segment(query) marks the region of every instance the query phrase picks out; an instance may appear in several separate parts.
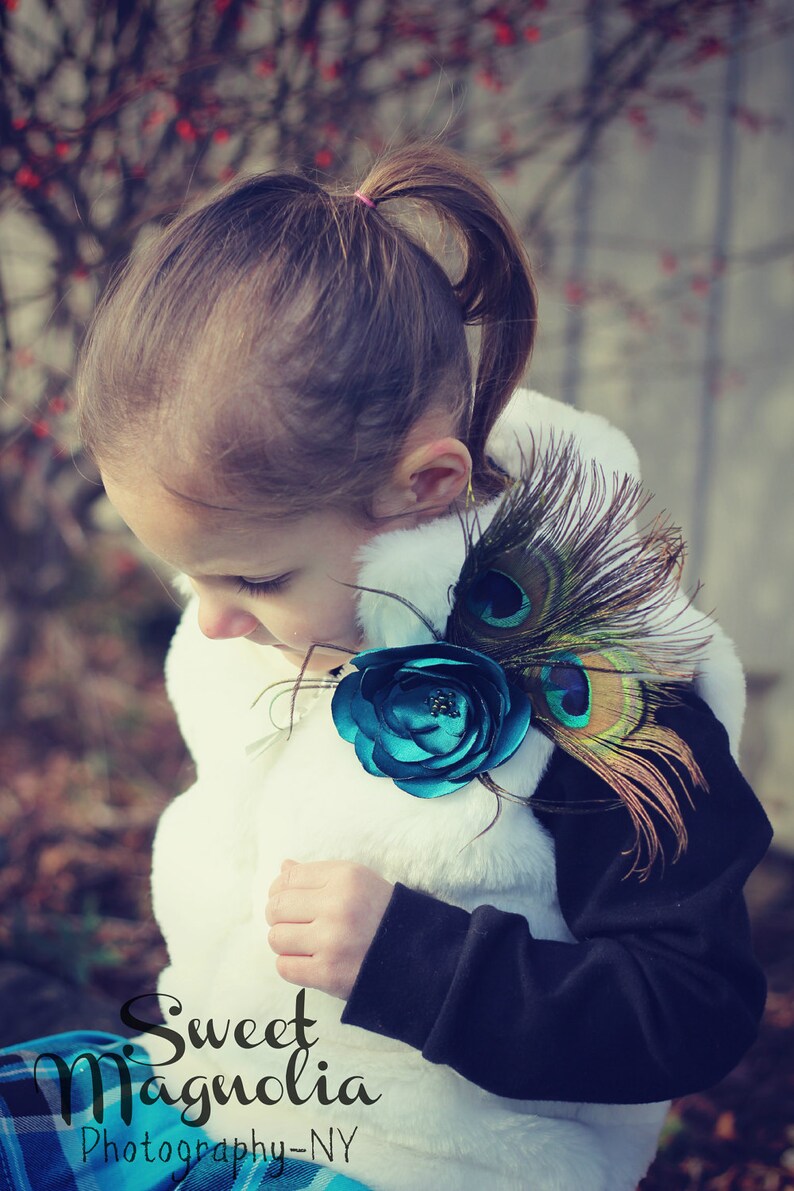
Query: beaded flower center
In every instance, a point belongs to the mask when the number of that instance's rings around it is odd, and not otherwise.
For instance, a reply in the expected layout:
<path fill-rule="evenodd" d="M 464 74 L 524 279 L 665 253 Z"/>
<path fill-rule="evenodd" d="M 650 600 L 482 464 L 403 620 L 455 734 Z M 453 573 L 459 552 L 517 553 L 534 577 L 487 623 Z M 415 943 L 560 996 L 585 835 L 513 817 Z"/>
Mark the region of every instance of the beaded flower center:
<path fill-rule="evenodd" d="M 460 712 L 458 705 L 458 697 L 456 692 L 439 688 L 427 695 L 425 701 L 433 718 L 443 715 L 453 718 L 460 718 Z"/>

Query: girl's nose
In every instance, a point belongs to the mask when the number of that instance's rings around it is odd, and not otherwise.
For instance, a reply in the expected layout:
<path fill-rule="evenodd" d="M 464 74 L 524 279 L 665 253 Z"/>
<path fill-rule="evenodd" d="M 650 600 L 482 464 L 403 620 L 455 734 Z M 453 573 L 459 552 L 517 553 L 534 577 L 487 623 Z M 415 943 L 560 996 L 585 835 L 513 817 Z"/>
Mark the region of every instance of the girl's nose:
<path fill-rule="evenodd" d="M 247 636 L 259 626 L 257 619 L 249 612 L 224 602 L 201 597 L 198 612 L 198 623 L 203 634 L 210 639 L 223 639 Z"/>

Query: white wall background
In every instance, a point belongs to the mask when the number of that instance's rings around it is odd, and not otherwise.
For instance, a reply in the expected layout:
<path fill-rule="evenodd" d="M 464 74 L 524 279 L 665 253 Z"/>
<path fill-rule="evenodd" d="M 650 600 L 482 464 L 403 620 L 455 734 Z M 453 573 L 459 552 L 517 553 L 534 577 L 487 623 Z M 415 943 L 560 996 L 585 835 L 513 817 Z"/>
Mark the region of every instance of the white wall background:
<path fill-rule="evenodd" d="M 713 285 L 704 294 L 696 278 L 709 270 L 720 207 L 720 169 L 727 63 L 719 58 L 682 82 L 695 88 L 706 109 L 701 123 L 692 123 L 677 110 L 662 115 L 654 144 L 641 148 L 635 128 L 623 121 L 608 131 L 591 177 L 590 232 L 584 284 L 615 280 L 642 296 L 652 324 L 644 330 L 600 300 L 585 303 L 577 405 L 603 414 L 627 431 L 640 452 L 645 481 L 692 541 L 696 531 L 697 475 L 706 465 L 709 479 L 702 549 L 687 578 L 705 583 L 698 604 L 715 612 L 736 643 L 748 673 L 751 697 L 742 752 L 743 766 L 773 818 L 779 846 L 794 849 L 794 323 L 794 160 L 791 122 L 794 115 L 794 38 L 789 35 L 744 52 L 739 77 L 741 106 L 777 122 L 755 133 L 734 119 L 728 262 L 720 280 L 722 309 L 717 324 L 721 379 L 706 460 L 699 456 L 709 303 L 715 301 Z M 557 278 L 573 270 L 574 182 L 555 214 L 554 276 L 544 285 L 544 260 L 540 255 L 541 328 L 531 373 L 533 386 L 556 396 L 563 390 L 573 312 Z M 510 205 L 519 210 L 521 187 L 535 185 L 536 164 L 514 184 L 499 186 Z M 586 59 L 587 48 L 581 35 L 557 62 L 572 70 Z M 675 255 L 675 271 L 664 272 L 659 250 Z"/>

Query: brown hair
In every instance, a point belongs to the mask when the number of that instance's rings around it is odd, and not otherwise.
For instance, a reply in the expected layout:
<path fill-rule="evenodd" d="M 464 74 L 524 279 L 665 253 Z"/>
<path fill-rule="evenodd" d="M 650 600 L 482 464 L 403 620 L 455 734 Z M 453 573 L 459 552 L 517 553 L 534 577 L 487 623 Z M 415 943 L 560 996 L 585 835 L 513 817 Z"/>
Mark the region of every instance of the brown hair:
<path fill-rule="evenodd" d="M 81 440 L 93 459 L 111 471 L 167 451 L 170 475 L 210 484 L 204 491 L 250 511 L 265 506 L 275 515 L 299 515 L 317 507 L 319 491 L 325 507 L 365 510 L 384 475 L 390 474 L 412 425 L 428 410 L 446 409 L 474 459 L 473 487 L 482 495 L 496 491 L 497 479 L 485 456 L 485 440 L 529 362 L 536 325 L 536 296 L 526 252 L 483 176 L 465 160 L 443 147 L 425 144 L 394 150 L 378 160 L 358 189 L 369 203 L 348 192 L 333 192 L 297 174 L 271 173 L 246 177 L 181 216 L 133 258 L 99 306 L 78 366 L 77 399 Z M 419 237 L 385 212 L 392 200 L 412 200 L 435 215 L 462 253 L 463 274 L 453 282 Z M 465 325 L 481 327 L 476 375 L 473 382 Z"/>

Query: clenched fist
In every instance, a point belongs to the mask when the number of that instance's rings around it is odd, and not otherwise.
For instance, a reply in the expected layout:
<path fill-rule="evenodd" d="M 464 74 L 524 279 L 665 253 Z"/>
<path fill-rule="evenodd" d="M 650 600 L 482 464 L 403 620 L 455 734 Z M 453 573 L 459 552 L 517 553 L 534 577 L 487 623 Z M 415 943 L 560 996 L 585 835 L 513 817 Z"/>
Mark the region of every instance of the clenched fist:
<path fill-rule="evenodd" d="M 295 984 L 318 989 L 343 999 L 349 996 L 367 950 L 377 930 L 393 891 L 393 885 L 365 866 L 345 861 L 325 861 L 300 863 L 285 859 L 280 873 L 270 887 L 266 915 L 270 928 L 267 941 L 278 957 L 277 970 L 284 979 Z"/>

